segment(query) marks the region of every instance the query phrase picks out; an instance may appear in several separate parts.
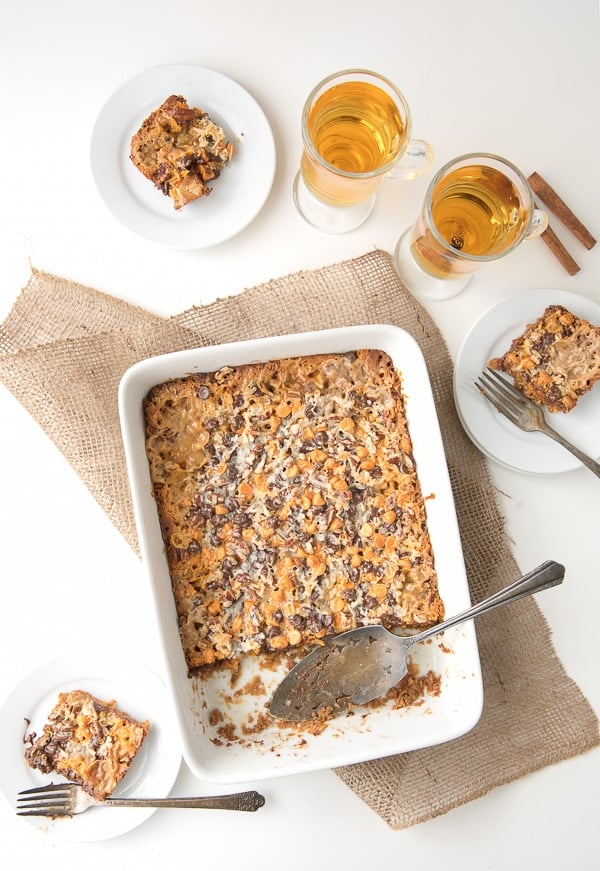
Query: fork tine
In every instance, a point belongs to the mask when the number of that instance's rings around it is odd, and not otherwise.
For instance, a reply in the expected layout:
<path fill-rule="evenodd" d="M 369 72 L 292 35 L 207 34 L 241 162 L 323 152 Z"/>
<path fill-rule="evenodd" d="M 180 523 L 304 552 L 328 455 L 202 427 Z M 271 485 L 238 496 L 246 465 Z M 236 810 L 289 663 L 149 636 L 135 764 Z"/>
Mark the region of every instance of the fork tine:
<path fill-rule="evenodd" d="M 491 378 L 487 370 L 482 373 L 482 377 L 490 392 L 494 394 L 497 399 L 507 404 L 513 409 L 515 413 L 519 413 L 522 409 L 523 404 L 518 395 L 515 395 L 510 386 L 500 375 L 495 380 Z"/>
<path fill-rule="evenodd" d="M 480 381 L 480 389 L 489 401 L 493 397 L 497 408 L 508 416 L 509 413 L 516 418 L 523 412 L 523 408 L 519 404 L 511 395 L 504 392 L 501 387 L 488 379 Z M 481 378 L 485 379 L 485 372 Z"/>
<path fill-rule="evenodd" d="M 489 382 L 493 384 L 503 391 L 505 396 L 510 396 L 518 405 L 523 406 L 530 404 L 530 400 L 516 387 L 514 383 L 509 381 L 498 372 L 487 366 L 482 374 L 487 378 Z"/>
<path fill-rule="evenodd" d="M 70 814 L 70 803 L 66 800 L 54 799 L 45 801 L 39 800 L 24 802 L 19 802 L 17 806 L 17 815 L 29 815 L 58 816 Z"/>
<path fill-rule="evenodd" d="M 503 400 L 501 397 L 494 392 L 492 387 L 487 384 L 480 379 L 474 383 L 476 387 L 483 395 L 497 410 L 499 412 L 507 417 L 511 422 L 515 423 L 518 415 L 518 410 L 513 407 L 509 407 Z"/>
<path fill-rule="evenodd" d="M 68 794 L 70 791 L 70 783 L 58 783 L 56 784 L 52 783 L 48 785 L 22 790 L 18 793 L 18 796 L 39 795 L 46 793 L 51 793 L 64 792 Z"/>
<path fill-rule="evenodd" d="M 17 796 L 17 815 L 24 816 L 34 816 L 57 817 L 71 815 L 72 784 L 56 784 L 52 783 L 44 786 L 31 788 L 20 791 Z"/>
<path fill-rule="evenodd" d="M 26 816 L 30 815 L 33 816 L 39 815 L 44 816 L 65 816 L 70 814 L 68 803 L 62 802 L 49 802 L 45 803 L 35 802 L 17 805 L 17 815 Z"/>

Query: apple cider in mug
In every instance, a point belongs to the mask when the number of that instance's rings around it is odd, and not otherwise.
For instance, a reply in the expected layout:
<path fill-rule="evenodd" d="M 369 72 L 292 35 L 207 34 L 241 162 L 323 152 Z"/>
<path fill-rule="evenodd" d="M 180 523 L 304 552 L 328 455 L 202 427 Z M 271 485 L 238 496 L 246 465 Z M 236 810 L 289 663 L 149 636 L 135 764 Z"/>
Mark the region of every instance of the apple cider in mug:
<path fill-rule="evenodd" d="M 465 257 L 497 258 L 514 246 L 526 231 L 530 220 L 530 203 L 523 200 L 514 182 L 495 167 L 483 165 L 460 166 L 441 178 L 431 191 L 430 208 L 431 226 L 425 221 L 417 221 L 411 249 L 416 262 L 430 274 L 442 278 L 450 278 L 463 272 L 466 266 L 465 261 L 454 259 L 446 246 Z M 447 245 L 442 244 L 435 231 Z"/>
<path fill-rule="evenodd" d="M 323 92 L 313 103 L 306 118 L 307 135 L 317 156 L 305 149 L 302 159 L 301 170 L 306 185 L 322 200 L 338 206 L 353 205 L 371 194 L 381 181 L 381 173 L 394 164 L 405 148 L 409 132 L 406 120 L 399 110 L 397 102 L 381 88 L 369 81 L 343 81 Z M 344 177 L 344 173 L 352 174 L 351 178 Z"/>

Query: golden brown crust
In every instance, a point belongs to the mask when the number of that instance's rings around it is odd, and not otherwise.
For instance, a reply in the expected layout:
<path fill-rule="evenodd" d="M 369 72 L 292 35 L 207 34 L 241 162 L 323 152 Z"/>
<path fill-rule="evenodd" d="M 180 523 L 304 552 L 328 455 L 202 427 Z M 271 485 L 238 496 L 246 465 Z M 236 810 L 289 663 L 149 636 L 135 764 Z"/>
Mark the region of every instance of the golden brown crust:
<path fill-rule="evenodd" d="M 494 369 L 504 371 L 513 377 L 516 386 L 527 396 L 540 405 L 544 405 L 552 412 L 567 412 L 574 408 L 579 398 L 591 389 L 600 377 L 600 328 L 577 316 L 561 305 L 551 305 L 546 308 L 542 316 L 534 322 L 527 325 L 523 333 L 512 341 L 510 349 L 501 357 L 490 360 L 488 365 Z"/>
<path fill-rule="evenodd" d="M 146 118 L 131 140 L 131 160 L 144 176 L 153 182 L 156 187 L 173 200 L 175 209 L 179 209 L 192 201 L 209 194 L 212 190 L 207 183 L 217 177 L 230 160 L 234 151 L 223 130 L 210 119 L 206 113 L 199 109 L 190 107 L 184 97 L 172 94 L 163 104 Z"/>
<path fill-rule="evenodd" d="M 362 624 L 381 622 L 388 626 L 428 626 L 443 617 L 425 511 L 404 410 L 401 381 L 388 354 L 366 351 L 292 358 L 231 368 L 171 381 L 153 388 L 145 400 L 146 448 L 179 618 L 182 643 L 189 669 L 255 652 L 286 650 Z"/>
<path fill-rule="evenodd" d="M 31 767 L 46 773 L 55 772 L 80 785 L 91 795 L 101 801 L 109 796 L 128 770 L 133 759 L 143 743 L 150 726 L 149 721 L 139 722 L 124 712 L 117 709 L 115 701 L 103 701 L 82 690 L 76 690 L 66 693 L 60 693 L 56 704 L 49 715 L 41 736 L 30 735 L 28 740 L 32 742 L 25 752 L 25 760 Z"/>

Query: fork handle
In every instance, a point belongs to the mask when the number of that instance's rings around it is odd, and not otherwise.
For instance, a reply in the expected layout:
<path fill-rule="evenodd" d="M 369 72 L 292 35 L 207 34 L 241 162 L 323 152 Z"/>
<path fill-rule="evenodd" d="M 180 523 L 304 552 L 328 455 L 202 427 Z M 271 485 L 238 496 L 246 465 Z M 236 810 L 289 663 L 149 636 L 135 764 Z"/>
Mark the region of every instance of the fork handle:
<path fill-rule="evenodd" d="M 265 804 L 265 797 L 253 790 L 234 794 L 200 797 L 154 799 L 150 798 L 144 799 L 108 798 L 102 804 L 117 807 L 145 807 L 168 808 L 196 808 L 255 812 Z"/>
<path fill-rule="evenodd" d="M 540 430 L 560 444 L 569 451 L 597 476 L 600 477 L 600 464 L 571 443 L 546 423 L 542 426 L 540 426 Z"/>

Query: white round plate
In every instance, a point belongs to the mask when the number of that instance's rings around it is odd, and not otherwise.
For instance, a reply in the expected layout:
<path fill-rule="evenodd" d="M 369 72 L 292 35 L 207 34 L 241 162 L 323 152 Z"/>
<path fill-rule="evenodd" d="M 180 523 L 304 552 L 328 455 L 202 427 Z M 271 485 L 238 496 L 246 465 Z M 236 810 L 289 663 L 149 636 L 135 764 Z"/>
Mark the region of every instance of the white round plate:
<path fill-rule="evenodd" d="M 548 305 L 559 304 L 596 325 L 600 325 L 600 305 L 584 297 L 563 290 L 537 290 L 523 293 L 501 301 L 486 312 L 467 334 L 458 353 L 454 373 L 454 397 L 459 417 L 468 436 L 488 457 L 513 470 L 534 474 L 560 473 L 577 468 L 582 464 L 568 451 L 541 433 L 526 433 L 514 426 L 481 395 L 474 382 L 491 358 L 504 354 L 509 348 L 513 339 L 522 333 L 526 325 L 541 316 Z M 600 387 L 596 387 L 583 396 L 572 411 L 565 413 L 546 413 L 547 422 L 572 443 L 594 458 L 600 458 Z"/>
<path fill-rule="evenodd" d="M 93 176 L 101 197 L 113 215 L 132 231 L 152 242 L 174 249 L 193 250 L 215 245 L 237 234 L 251 222 L 264 205 L 272 186 L 275 170 L 275 147 L 273 135 L 264 113 L 253 97 L 238 84 L 220 73 L 200 67 L 183 65 L 170 65 L 153 68 L 138 75 L 120 87 L 109 99 L 100 112 L 93 130 L 91 142 L 91 163 Z M 191 106 L 200 108 L 224 129 L 235 149 L 235 155 L 212 185 L 212 193 L 193 202 L 176 211 L 170 197 L 164 195 L 136 169 L 129 157 L 131 138 L 147 116 L 172 94 L 183 95 Z"/>
<path fill-rule="evenodd" d="M 97 656 L 76 653 L 47 663 L 30 674 L 19 683 L 5 701 L 0 711 L 0 787 L 10 805 L 16 807 L 16 794 L 21 790 L 64 780 L 58 775 L 45 775 L 29 767 L 24 760 L 24 736 L 32 731 L 41 734 L 48 715 L 57 701 L 60 692 L 76 689 L 86 690 L 102 700 L 115 700 L 120 708 L 136 718 L 150 721 L 150 729 L 129 770 L 114 792 L 115 796 L 142 797 L 167 797 L 178 775 L 181 762 L 181 753 L 177 730 L 163 683 L 143 666 L 111 658 L 103 653 Z M 52 820 L 44 817 L 26 817 L 18 818 L 47 833 L 52 839 L 79 842 L 93 842 L 113 838 L 134 828 L 150 817 L 155 808 L 107 808 L 97 807 L 72 817 Z"/>

